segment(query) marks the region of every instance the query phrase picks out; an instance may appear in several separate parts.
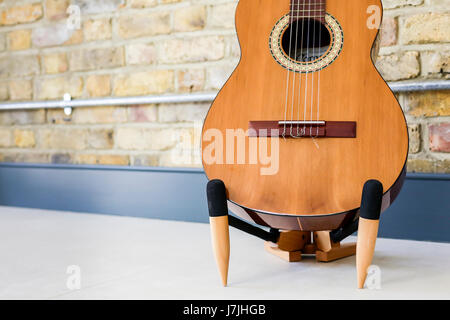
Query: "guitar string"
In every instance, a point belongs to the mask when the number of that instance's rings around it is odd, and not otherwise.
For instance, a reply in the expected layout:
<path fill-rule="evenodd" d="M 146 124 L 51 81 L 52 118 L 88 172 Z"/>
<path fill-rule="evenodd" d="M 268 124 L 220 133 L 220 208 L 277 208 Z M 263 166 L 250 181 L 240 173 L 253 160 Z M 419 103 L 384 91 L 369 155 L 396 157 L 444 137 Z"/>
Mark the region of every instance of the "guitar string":
<path fill-rule="evenodd" d="M 286 124 L 287 116 L 289 92 L 290 76 L 290 71 L 288 67 L 287 69 L 286 82 L 286 96 L 285 103 L 284 122 L 284 127 L 282 136 L 285 140 L 286 130 Z M 291 9 L 289 13 L 289 22 L 292 18 L 293 12 L 295 0 L 291 0 L 291 6 L 290 4 Z M 290 32 L 289 49 L 289 53 L 291 52 L 292 38 L 292 28 L 290 28 Z"/>
<path fill-rule="evenodd" d="M 320 67 L 318 73 L 318 78 L 317 83 L 318 81 L 317 88 L 317 121 L 320 121 L 320 78 L 322 69 Z M 321 43 L 322 37 L 321 39 L 322 33 L 322 21 L 321 23 L 319 33 L 319 38 L 318 42 L 319 48 L 319 54 L 321 54 Z M 323 10 L 323 18 L 325 21 L 326 15 L 326 7 L 324 7 Z M 317 138 L 319 134 L 319 126 L 317 126 L 316 129 L 316 133 L 315 138 Z M 322 0 L 322 4 L 324 4 L 323 2 Z M 324 23 L 326 24 L 326 20 Z"/>
<path fill-rule="evenodd" d="M 294 69 L 293 74 L 292 90 L 291 107 L 291 115 L 290 136 L 294 137 L 292 132 L 293 128 L 294 113 L 295 93 L 296 81 L 297 75 Z M 294 52 L 294 56 L 292 60 L 295 62 L 297 59 L 298 37 L 298 25 L 297 20 L 293 18 L 295 17 L 296 19 L 298 15 L 294 8 L 292 20 L 290 27 L 293 29 L 293 25 L 295 21 L 296 28 L 295 41 Z M 300 0 L 296 0 L 295 4 L 298 5 L 300 2 Z M 292 55 L 292 52 L 290 52 L 290 55 Z"/>
<path fill-rule="evenodd" d="M 306 113 L 307 107 L 308 79 L 308 71 L 306 68 L 305 82 L 306 82 L 305 86 L 305 90 L 304 109 L 304 121 L 305 121 L 303 130 L 302 134 L 305 135 L 306 131 Z M 307 54 L 309 51 L 310 31 L 310 18 L 308 18 L 307 34 L 306 49 L 306 60 L 305 58 L 306 61 L 308 56 Z M 308 3 L 310 9 L 310 0 L 308 0 Z M 308 61 L 307 60 L 305 64 L 306 66 L 308 65 Z"/>
<path fill-rule="evenodd" d="M 311 124 L 313 120 L 313 115 L 314 95 L 314 81 L 315 75 L 314 70 L 311 74 L 311 86 L 310 105 L 310 116 Z M 312 56 L 311 58 L 313 62 L 315 59 L 315 54 L 314 56 L 315 51 L 315 47 L 316 43 L 315 42 L 316 22 L 315 18 L 310 18 L 310 22 L 313 23 L 313 29 L 312 44 L 312 48 L 311 50 Z M 312 136 L 312 124 L 310 126 L 310 132 L 309 134 L 311 138 Z"/>
<path fill-rule="evenodd" d="M 299 9 L 297 10 L 300 10 L 300 5 L 302 1 L 303 1 L 303 12 L 301 12 L 302 19 L 301 38 L 300 45 L 301 47 L 300 52 L 301 58 L 303 54 L 304 30 L 304 19 L 303 14 L 304 16 L 305 2 L 306 0 L 300 0 L 299 3 L 298 7 Z M 297 118 L 300 122 L 301 115 L 300 117 L 301 103 L 301 93 L 302 77 L 302 73 L 300 69 L 299 71 L 299 82 L 298 95 Z M 297 123 L 297 132 L 296 137 L 301 137 L 301 135 L 299 131 L 300 127 L 300 123 Z M 300 57 L 299 61 L 300 65 L 302 62 Z M 297 21 L 298 26 L 300 24 L 298 20 Z"/>
<path fill-rule="evenodd" d="M 296 119 L 300 121 L 300 108 L 299 104 L 300 98 L 300 90 L 302 83 L 302 77 L 301 70 L 299 70 L 295 72 L 297 77 L 297 72 L 298 74 L 299 80 L 299 84 L 298 86 L 299 88 L 297 96 L 297 114 Z M 301 17 L 303 13 L 300 7 L 302 5 L 302 1 L 306 1 L 304 0 L 299 0 L 296 5 L 298 6 L 295 8 L 296 16 L 296 26 L 297 30 L 298 30 L 300 26 L 299 17 Z M 293 126 L 294 128 L 294 123 L 291 123 L 291 137 L 294 138 L 299 138 L 298 125 L 297 123 L 297 133 L 294 135 L 292 132 Z M 303 28 L 300 29 L 301 34 L 300 45 L 300 56 L 302 52 L 303 32 Z M 296 52 L 294 58 L 296 65 L 301 64 L 301 63 L 298 58 L 298 52 Z M 299 40 L 299 36 L 297 31 L 297 41 Z M 299 45 L 297 42 L 297 50 L 299 49 Z M 293 88 L 294 92 L 297 89 Z"/>

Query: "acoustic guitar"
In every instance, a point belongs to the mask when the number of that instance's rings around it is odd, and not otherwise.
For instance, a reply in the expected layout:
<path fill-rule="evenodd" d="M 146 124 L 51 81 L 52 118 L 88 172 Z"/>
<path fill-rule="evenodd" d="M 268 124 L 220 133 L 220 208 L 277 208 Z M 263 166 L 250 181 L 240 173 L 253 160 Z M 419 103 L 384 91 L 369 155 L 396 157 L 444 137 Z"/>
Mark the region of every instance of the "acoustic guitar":
<path fill-rule="evenodd" d="M 236 28 L 241 50 L 240 62 L 215 99 L 204 122 L 202 145 L 204 169 L 208 178 L 222 180 L 226 187 L 229 209 L 244 219 L 277 229 L 310 231 L 323 230 L 335 230 L 358 214 L 364 182 L 373 179 L 380 181 L 383 187 L 382 210 L 388 208 L 402 187 L 408 150 L 408 133 L 404 115 L 394 95 L 375 67 L 370 53 L 379 30 L 371 24 L 378 18 L 370 15 L 370 8 L 382 8 L 380 0 L 240 0 L 236 10 Z M 258 157 L 263 153 L 279 163 L 270 168 L 266 160 Z"/>

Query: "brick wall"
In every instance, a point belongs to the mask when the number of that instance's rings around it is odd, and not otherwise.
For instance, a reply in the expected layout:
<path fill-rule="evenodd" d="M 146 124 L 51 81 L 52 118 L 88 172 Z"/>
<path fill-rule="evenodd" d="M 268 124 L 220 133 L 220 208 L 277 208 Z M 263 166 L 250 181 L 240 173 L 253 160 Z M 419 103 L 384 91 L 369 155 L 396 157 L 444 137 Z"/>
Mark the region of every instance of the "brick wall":
<path fill-rule="evenodd" d="M 0 0 L 0 102 L 61 99 L 66 92 L 75 98 L 217 91 L 231 73 L 239 58 L 239 49 L 234 30 L 234 18 L 235 0 L 29 0 L 24 1 Z M 198 148 L 200 131 L 199 126 L 210 105 L 201 103 L 195 104 L 78 108 L 68 117 L 62 110 L 0 111 L 0 161 L 20 162 L 133 165 L 142 166 L 200 166 Z M 450 78 L 450 23 L 449 0 L 384 0 L 385 12 L 377 66 L 387 81 L 394 81 Z M 401 94 L 399 98 L 409 123 L 411 140 L 409 170 L 423 172 L 450 172 L 450 91 Z M 67 9 L 69 5 L 77 5 L 81 10 L 80 28 L 72 28 L 74 13 L 68 18 Z"/>

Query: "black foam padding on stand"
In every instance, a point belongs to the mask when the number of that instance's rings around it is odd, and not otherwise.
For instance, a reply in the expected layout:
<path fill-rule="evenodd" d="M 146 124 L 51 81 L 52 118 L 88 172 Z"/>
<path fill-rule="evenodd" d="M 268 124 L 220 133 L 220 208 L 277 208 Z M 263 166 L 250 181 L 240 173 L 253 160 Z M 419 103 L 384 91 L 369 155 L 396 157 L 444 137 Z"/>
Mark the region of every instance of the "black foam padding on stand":
<path fill-rule="evenodd" d="M 377 180 L 370 180 L 365 183 L 363 190 L 360 211 L 360 217 L 365 219 L 374 220 L 379 220 L 380 216 L 382 202 L 383 192 L 383 187 L 381 183 Z"/>
<path fill-rule="evenodd" d="M 330 236 L 332 241 L 335 243 L 340 242 L 348 237 L 358 230 L 359 220 L 360 219 L 356 219 L 344 227 L 330 232 Z"/>
<path fill-rule="evenodd" d="M 271 229 L 270 232 L 268 232 L 262 229 L 252 225 L 248 223 L 233 216 L 229 215 L 228 220 L 229 218 L 229 225 L 234 227 L 235 228 L 259 238 L 266 241 L 270 241 L 275 243 L 278 241 L 279 237 L 279 231 L 275 229 Z"/>
<path fill-rule="evenodd" d="M 209 213 L 209 217 L 219 217 L 228 215 L 227 198 L 226 193 L 226 189 L 223 181 L 215 179 L 217 180 L 212 180 L 208 182 L 207 187 L 207 197 Z"/>

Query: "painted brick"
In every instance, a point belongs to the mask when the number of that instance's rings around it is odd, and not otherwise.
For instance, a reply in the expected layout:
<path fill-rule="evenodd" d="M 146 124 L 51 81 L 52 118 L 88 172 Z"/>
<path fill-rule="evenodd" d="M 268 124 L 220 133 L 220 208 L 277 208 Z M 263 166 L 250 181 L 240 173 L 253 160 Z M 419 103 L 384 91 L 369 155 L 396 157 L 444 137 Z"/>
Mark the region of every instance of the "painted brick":
<path fill-rule="evenodd" d="M 23 80 L 19 79 L 17 80 L 11 80 L 9 83 L 9 95 L 10 100 L 31 100 L 33 95 L 33 88 L 32 81 L 30 80 Z"/>
<path fill-rule="evenodd" d="M 83 40 L 83 34 L 82 30 L 72 29 L 68 28 L 66 23 L 57 23 L 59 24 L 46 25 L 34 28 L 32 32 L 32 42 L 33 46 L 38 47 L 48 47 L 73 44 L 80 44 Z"/>
<path fill-rule="evenodd" d="M 63 153 L 56 153 L 50 155 L 50 162 L 54 164 L 68 164 L 72 163 L 72 158 L 71 154 Z"/>
<path fill-rule="evenodd" d="M 8 34 L 8 46 L 9 50 L 15 51 L 16 50 L 24 50 L 30 48 L 31 44 L 31 31 L 29 30 L 16 30 L 9 33 Z"/>
<path fill-rule="evenodd" d="M 381 26 L 380 45 L 383 46 L 391 46 L 396 44 L 397 42 L 397 34 L 398 30 L 397 19 L 393 17 L 384 17 Z"/>
<path fill-rule="evenodd" d="M 7 148 L 13 146 L 12 139 L 12 135 L 13 137 L 11 130 L 7 128 L 0 128 L 0 148 Z"/>
<path fill-rule="evenodd" d="M 206 76 L 206 81 L 205 88 L 208 90 L 218 90 L 223 86 L 230 76 L 236 66 L 233 64 L 226 64 L 228 65 L 223 65 L 210 68 L 207 69 Z"/>
<path fill-rule="evenodd" d="M 69 123 L 73 120 L 72 119 L 73 113 L 72 114 L 72 115 L 66 115 L 62 109 L 48 109 L 46 115 L 48 124 L 60 124 Z M 75 112 L 79 109 L 75 108 L 73 112 Z"/>
<path fill-rule="evenodd" d="M 235 15 L 236 3 L 227 3 L 223 4 L 215 5 L 211 8 L 211 11 L 208 17 L 208 26 L 215 28 L 225 28 L 229 29 L 234 28 Z"/>
<path fill-rule="evenodd" d="M 24 150 L 24 152 L 2 152 L 0 155 L 3 159 L 1 160 L 5 162 L 28 163 L 48 163 L 49 161 L 49 156 L 47 153 L 38 151 L 30 152 Z"/>
<path fill-rule="evenodd" d="M 125 0 L 71 0 L 71 4 L 79 6 L 83 15 L 88 14 L 96 14 L 100 13 L 113 12 L 120 8 L 124 4 Z"/>
<path fill-rule="evenodd" d="M 219 36 L 206 36 L 190 39 L 173 39 L 162 42 L 162 50 L 163 54 L 160 58 L 161 62 L 170 64 L 188 62 L 192 62 L 213 61 L 222 59 L 224 57 L 225 43 L 223 37 Z"/>
<path fill-rule="evenodd" d="M 43 69 L 45 73 L 50 74 L 63 73 L 67 71 L 68 69 L 68 65 L 66 53 L 62 52 L 55 52 L 57 53 L 53 53 L 45 54 L 42 58 Z"/>
<path fill-rule="evenodd" d="M 139 14 L 124 16 L 119 17 L 118 22 L 118 32 L 120 37 L 125 39 L 146 36 L 152 36 L 162 34 L 167 34 L 171 31 L 170 22 L 170 14 L 166 12 L 154 12 L 156 13 L 143 14 Z"/>
<path fill-rule="evenodd" d="M 102 107 L 86 108 L 82 108 L 76 109 L 73 114 L 72 119 L 74 123 L 85 124 L 92 124 L 99 123 L 97 124 L 108 123 L 121 123 L 127 121 L 127 111 L 125 107 L 104 106 Z"/>
<path fill-rule="evenodd" d="M 34 22 L 42 17 L 43 13 L 42 5 L 39 3 L 32 4 L 28 4 L 21 6 L 17 6 L 6 9 L 0 12 L 0 25 L 13 25 L 17 24 Z"/>
<path fill-rule="evenodd" d="M 163 70 L 155 70 L 157 71 L 140 72 L 129 74 L 117 75 L 114 81 L 114 95 L 119 96 L 127 96 L 151 94 L 163 93 L 173 91 L 174 85 L 174 75 L 173 71 Z"/>
<path fill-rule="evenodd" d="M 383 7 L 387 9 L 391 9 L 400 7 L 409 6 L 417 6 L 423 4 L 423 1 L 425 0 L 383 0 L 382 3 L 383 3 Z"/>
<path fill-rule="evenodd" d="M 420 124 L 409 124 L 408 126 L 409 140 L 409 153 L 413 154 L 419 152 L 421 148 L 421 128 Z"/>
<path fill-rule="evenodd" d="M 0 52 L 6 50 L 7 46 L 6 45 L 6 34 L 4 34 L 0 33 Z"/>
<path fill-rule="evenodd" d="M 134 122 L 155 122 L 157 119 L 157 115 L 158 113 L 156 105 L 138 105 L 136 106 L 132 106 L 128 108 L 128 113 L 129 121 Z"/>
<path fill-rule="evenodd" d="M 116 141 L 116 145 L 119 149 L 128 150 L 141 150 L 152 151 L 167 150 L 176 146 L 179 142 L 177 139 L 184 134 L 190 134 L 190 130 L 183 128 L 167 128 L 163 129 L 157 128 L 145 128 L 127 127 L 117 128 Z"/>
<path fill-rule="evenodd" d="M 450 76 L 450 51 L 444 51 L 446 52 L 438 51 L 427 51 L 421 53 L 421 57 L 422 75 L 427 77 L 432 76 L 439 78 L 443 76 Z"/>
<path fill-rule="evenodd" d="M 210 105 L 209 103 L 205 104 L 195 103 L 197 104 L 165 104 L 159 106 L 159 113 L 158 117 L 160 122 L 196 122 L 194 121 L 202 122 L 206 116 L 209 109 Z"/>
<path fill-rule="evenodd" d="M 9 61 L 6 71 L 9 76 L 13 78 L 31 76 L 36 75 L 40 73 L 40 67 L 39 60 L 38 56 L 34 55 L 14 55 Z"/>
<path fill-rule="evenodd" d="M 128 65 L 147 65 L 155 63 L 157 60 L 157 50 L 156 46 L 152 43 L 137 43 L 135 44 L 131 44 L 126 47 L 126 61 Z"/>
<path fill-rule="evenodd" d="M 437 152 L 450 152 L 450 123 L 442 123 L 438 124 L 433 124 L 429 126 L 429 136 L 430 150 Z"/>
<path fill-rule="evenodd" d="M 444 160 L 437 160 L 435 163 L 436 173 L 446 173 L 446 174 L 450 173 L 450 160 L 446 159 Z"/>
<path fill-rule="evenodd" d="M 131 164 L 134 166 L 138 166 L 155 167 L 159 165 L 159 156 L 154 154 L 150 155 L 140 155 L 132 156 L 132 159 Z"/>
<path fill-rule="evenodd" d="M 0 101 L 4 101 L 9 99 L 9 95 L 8 82 L 6 81 L 1 81 L 0 84 Z"/>
<path fill-rule="evenodd" d="M 14 138 L 15 146 L 19 147 L 20 148 L 31 148 L 35 146 L 35 136 L 33 131 L 31 130 L 25 130 L 18 129 L 14 130 Z"/>
<path fill-rule="evenodd" d="M 112 35 L 112 30 L 111 19 L 107 18 L 102 18 L 104 19 L 89 20 L 83 23 L 84 33 L 84 40 L 89 41 L 102 40 L 111 39 Z"/>
<path fill-rule="evenodd" d="M 206 19 L 206 6 L 192 6 L 176 10 L 173 15 L 174 15 L 173 19 L 174 23 L 174 31 L 181 32 L 194 31 L 203 29 L 205 27 Z"/>
<path fill-rule="evenodd" d="M 101 106 L 103 107 L 95 107 L 91 108 L 87 107 L 83 108 L 74 108 L 72 115 L 68 116 L 64 114 L 63 110 L 57 109 L 47 110 L 47 122 L 54 124 L 67 124 L 71 123 L 78 124 L 98 124 L 117 123 L 121 123 L 127 121 L 127 112 L 125 107 Z"/>
<path fill-rule="evenodd" d="M 128 0 L 127 2 L 128 6 L 129 6 L 133 8 L 137 8 L 152 7 L 156 6 L 158 2 L 157 0 Z"/>
<path fill-rule="evenodd" d="M 203 90 L 205 83 L 205 71 L 202 69 L 190 69 L 186 70 L 181 70 L 177 72 L 178 92 L 190 92 L 199 91 Z"/>
<path fill-rule="evenodd" d="M 37 95 L 37 99 L 42 100 L 62 99 L 65 93 L 69 93 L 73 98 L 81 97 L 83 92 L 83 79 L 80 77 L 69 77 L 61 77 L 41 79 L 38 81 L 36 81 Z"/>
<path fill-rule="evenodd" d="M 87 148 L 90 149 L 110 149 L 112 148 L 114 144 L 114 140 L 113 135 L 114 133 L 112 129 L 89 129 L 88 133 L 87 134 Z"/>
<path fill-rule="evenodd" d="M 436 165 L 434 161 L 429 159 L 408 159 L 407 164 L 407 168 L 408 172 L 419 172 L 434 173 L 436 170 Z"/>
<path fill-rule="evenodd" d="M 81 29 L 76 29 L 78 30 L 72 30 L 70 34 L 70 38 L 62 44 L 65 45 L 71 45 L 80 44 L 82 43 L 84 39 L 83 37 L 83 33 Z"/>
<path fill-rule="evenodd" d="M 9 76 L 9 63 L 10 63 L 8 58 L 6 57 L 0 57 L 0 78 L 8 78 Z"/>
<path fill-rule="evenodd" d="M 45 123 L 46 118 L 45 114 L 45 110 L 41 109 L 37 110 L 26 110 L 4 111 L 0 111 L 0 125 L 22 125 L 37 124 L 41 124 Z"/>
<path fill-rule="evenodd" d="M 407 113 L 413 116 L 420 117 L 424 116 L 427 117 L 450 116 L 450 92 L 446 91 L 431 91 L 427 92 L 420 92 L 410 93 L 404 96 L 403 102 L 403 106 Z"/>
<path fill-rule="evenodd" d="M 95 70 L 107 68 L 118 67 L 124 65 L 124 55 L 122 46 L 117 48 L 108 48 L 86 49 L 82 49 L 71 51 L 69 55 L 69 62 L 70 70 L 74 71 Z"/>
<path fill-rule="evenodd" d="M 404 80 L 417 77 L 420 73 L 420 69 L 419 56 L 418 52 L 411 51 L 400 54 L 395 54 L 384 56 L 380 56 L 376 62 L 376 66 L 386 81 Z"/>
<path fill-rule="evenodd" d="M 86 89 L 90 97 L 96 97 L 109 96 L 111 93 L 111 79 L 110 75 L 92 75 L 87 77 L 86 82 Z"/>
<path fill-rule="evenodd" d="M 79 128 L 72 128 L 67 127 L 63 128 L 47 128 L 39 130 L 39 137 L 38 146 L 42 149 L 67 150 L 84 150 L 88 146 L 86 139 L 87 134 L 87 130 Z"/>
<path fill-rule="evenodd" d="M 74 162 L 78 164 L 102 165 L 129 165 L 130 161 L 128 155 L 118 155 L 102 154 L 104 155 L 98 154 L 76 154 L 75 157 Z"/>
<path fill-rule="evenodd" d="M 66 18 L 68 16 L 67 11 L 67 9 L 70 4 L 70 0 L 46 0 L 45 3 L 45 16 L 50 20 L 58 20 Z"/>
<path fill-rule="evenodd" d="M 409 44 L 432 43 L 449 41 L 450 37 L 450 13 L 427 13 L 425 14 L 418 14 L 404 18 L 401 28 L 401 40 L 403 44 Z"/>
<path fill-rule="evenodd" d="M 407 164 L 408 172 L 431 173 L 450 173 L 450 160 L 439 160 L 431 158 L 429 159 L 416 159 L 408 159 Z"/>

